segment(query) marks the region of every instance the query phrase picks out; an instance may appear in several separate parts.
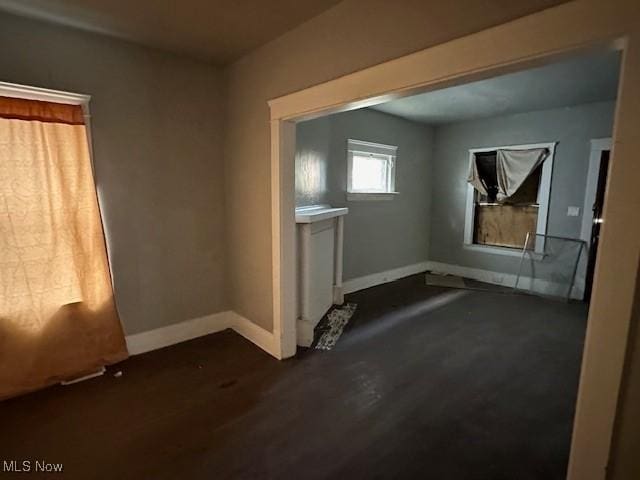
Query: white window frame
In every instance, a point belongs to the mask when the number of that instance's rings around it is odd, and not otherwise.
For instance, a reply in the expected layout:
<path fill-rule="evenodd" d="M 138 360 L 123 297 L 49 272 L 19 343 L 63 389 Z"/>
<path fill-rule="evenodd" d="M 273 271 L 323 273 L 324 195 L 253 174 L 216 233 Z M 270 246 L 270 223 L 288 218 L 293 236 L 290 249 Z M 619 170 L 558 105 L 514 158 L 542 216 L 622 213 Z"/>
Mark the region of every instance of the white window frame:
<path fill-rule="evenodd" d="M 394 146 L 364 141 L 352 139 L 348 139 L 347 146 L 347 200 L 392 200 L 398 193 L 395 189 L 395 184 L 397 156 L 398 147 Z M 353 190 L 352 183 L 353 158 L 356 154 L 380 157 L 386 157 L 387 161 L 387 187 L 386 191 L 373 191 Z"/>
<path fill-rule="evenodd" d="M 470 149 L 468 164 L 470 168 L 476 153 L 490 152 L 502 149 L 515 150 L 523 150 L 545 148 L 549 150 L 549 155 L 543 163 L 537 201 L 538 205 L 538 215 L 536 229 L 536 233 L 543 235 L 547 233 L 548 216 L 550 200 L 551 186 L 555 149 L 557 142 L 503 146 L 487 147 Z M 475 219 L 476 190 L 473 186 L 467 183 L 467 189 L 465 213 L 464 238 L 463 247 L 468 250 L 504 255 L 521 256 L 523 249 L 476 244 L 472 242 L 473 238 Z M 544 246 L 542 242 L 536 242 L 536 252 L 540 252 Z"/>
<path fill-rule="evenodd" d="M 77 105 L 81 106 L 84 116 L 91 163 L 93 168 L 93 149 L 91 133 L 91 117 L 89 107 L 91 95 L 81 94 L 38 87 L 17 84 L 6 82 L 0 82 L 0 96 L 24 99 L 29 100 L 43 101 L 62 104 Z M 95 173 L 94 178 L 95 183 Z"/>

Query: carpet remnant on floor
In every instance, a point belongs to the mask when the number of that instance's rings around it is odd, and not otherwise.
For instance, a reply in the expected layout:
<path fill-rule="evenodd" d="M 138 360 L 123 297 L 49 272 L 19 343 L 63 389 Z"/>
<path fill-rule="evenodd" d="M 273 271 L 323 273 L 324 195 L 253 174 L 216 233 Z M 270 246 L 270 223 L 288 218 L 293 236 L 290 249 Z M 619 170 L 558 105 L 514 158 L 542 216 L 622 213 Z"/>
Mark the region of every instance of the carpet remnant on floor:
<path fill-rule="evenodd" d="M 342 306 L 334 308 L 327 316 L 328 322 L 327 321 L 328 330 L 324 331 L 316 344 L 315 348 L 321 350 L 329 350 L 333 348 L 342 334 L 344 328 L 356 310 L 357 305 L 353 303 L 348 303 Z"/>

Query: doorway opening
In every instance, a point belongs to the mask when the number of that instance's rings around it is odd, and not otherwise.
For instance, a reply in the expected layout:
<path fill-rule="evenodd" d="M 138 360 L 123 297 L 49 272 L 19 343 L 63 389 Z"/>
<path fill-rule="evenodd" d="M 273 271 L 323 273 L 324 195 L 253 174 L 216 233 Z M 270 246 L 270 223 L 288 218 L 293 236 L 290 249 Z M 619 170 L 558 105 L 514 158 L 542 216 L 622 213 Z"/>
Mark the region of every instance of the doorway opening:
<path fill-rule="evenodd" d="M 598 247 L 603 220 L 606 185 L 609 168 L 609 164 L 611 149 L 611 138 L 593 140 L 590 163 L 590 177 L 588 183 L 589 190 L 585 194 L 585 199 L 583 225 L 586 231 L 583 235 L 588 236 L 589 245 L 584 296 L 584 301 L 589 302 L 591 298 Z"/>
<path fill-rule="evenodd" d="M 438 76 L 434 71 L 426 72 L 426 65 L 438 56 L 433 50 L 427 50 L 398 63 L 404 69 L 413 63 L 415 68 L 423 73 L 408 75 L 412 78 L 418 78 L 421 74 L 423 79 L 413 83 L 398 81 L 396 88 L 391 88 L 393 81 L 382 87 L 367 86 L 363 89 L 353 88 L 355 77 L 375 83 L 373 75 L 377 71 L 391 73 L 394 61 L 353 75 L 353 79 L 341 79 L 270 102 L 272 115 L 272 149 L 273 167 L 272 184 L 274 215 L 272 219 L 274 227 L 274 307 L 275 331 L 280 339 L 283 356 L 290 356 L 295 349 L 295 310 L 296 302 L 295 287 L 296 269 L 290 253 L 295 248 L 294 220 L 290 213 L 295 202 L 295 192 L 289 179 L 294 178 L 295 134 L 295 124 L 328 113 L 376 105 L 389 99 L 418 92 L 422 89 L 449 86 L 464 78 L 468 81 L 489 76 L 489 71 L 495 74 L 528 66 L 537 66 L 541 64 L 540 51 L 531 57 L 522 56 L 517 59 L 508 55 L 503 62 L 497 62 L 501 67 L 480 67 L 463 73 L 454 71 L 449 75 Z M 575 427 L 580 434 L 572 439 L 581 446 L 573 449 L 582 459 L 586 420 L 584 411 L 579 409 Z M 558 58 L 558 52 L 568 52 L 573 48 L 554 37 L 554 42 L 559 44 L 544 60 L 548 62 Z M 604 429 L 611 429 L 613 410 L 609 409 L 601 415 L 596 423 L 601 422 Z M 472 41 L 470 37 L 451 43 L 450 53 Z M 593 384 L 589 383 L 589 395 L 612 396 L 602 390 L 593 391 Z M 607 441 L 602 441 L 598 451 L 605 455 Z M 624 48 L 624 43 L 618 42 L 613 45 L 615 50 Z M 362 91 L 370 91 L 369 95 L 362 95 Z M 573 468 L 581 468 L 572 461 Z M 575 216 L 567 210 L 568 216 Z"/>
<path fill-rule="evenodd" d="M 344 304 L 354 311 L 337 342 L 344 349 L 393 344 L 428 373 L 420 382 L 428 393 L 433 378 L 446 378 L 454 384 L 467 385 L 455 393 L 469 400 L 469 417 L 462 423 L 501 438 L 501 422 L 522 427 L 519 439 L 535 430 L 541 446 L 531 445 L 527 452 L 532 464 L 522 463 L 514 478 L 543 467 L 550 478 L 561 478 L 566 472 L 588 309 L 595 262 L 604 199 L 609 150 L 602 150 L 596 166 L 589 160 L 594 138 L 611 138 L 620 67 L 620 51 L 605 50 L 563 59 L 546 65 L 299 122 L 296 127 L 295 178 L 298 266 L 297 346 L 326 349 L 324 338 Z M 507 434 L 498 448 L 493 442 L 480 442 L 473 447 L 480 458 L 491 458 L 494 447 L 506 452 L 519 445 Z M 452 424 L 462 415 L 456 404 L 438 410 L 439 421 Z M 485 424 L 473 404 L 490 390 L 492 399 L 479 402 L 493 413 Z M 505 372 L 491 362 L 496 359 L 519 367 Z M 593 212 L 593 229 L 586 237 L 581 230 Z M 443 336 L 452 344 L 468 339 L 453 350 L 442 349 Z M 529 405 L 527 422 L 512 405 Z M 454 447 L 442 460 L 443 472 L 456 451 Z M 479 363 L 492 373 L 485 378 L 475 368 Z M 456 365 L 431 362 L 438 354 Z M 436 420 L 426 411 L 420 421 L 430 423 Z M 398 379 L 412 370 L 393 369 Z M 593 194 L 594 212 L 585 210 Z M 466 374 L 475 377 L 475 382 L 464 381 Z M 591 172 L 597 165 L 594 189 Z M 464 427 L 461 436 L 474 436 Z"/>

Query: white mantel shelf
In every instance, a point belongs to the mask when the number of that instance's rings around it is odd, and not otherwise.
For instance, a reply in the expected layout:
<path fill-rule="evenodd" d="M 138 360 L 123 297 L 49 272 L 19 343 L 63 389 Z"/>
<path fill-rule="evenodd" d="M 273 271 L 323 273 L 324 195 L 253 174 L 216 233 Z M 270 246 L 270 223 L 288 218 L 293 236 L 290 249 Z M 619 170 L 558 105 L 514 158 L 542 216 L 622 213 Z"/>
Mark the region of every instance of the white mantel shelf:
<path fill-rule="evenodd" d="M 324 205 L 318 205 L 316 206 L 302 207 L 296 208 L 295 214 L 296 216 L 296 223 L 312 223 L 328 219 L 345 215 L 348 213 L 348 208 L 334 208 Z"/>

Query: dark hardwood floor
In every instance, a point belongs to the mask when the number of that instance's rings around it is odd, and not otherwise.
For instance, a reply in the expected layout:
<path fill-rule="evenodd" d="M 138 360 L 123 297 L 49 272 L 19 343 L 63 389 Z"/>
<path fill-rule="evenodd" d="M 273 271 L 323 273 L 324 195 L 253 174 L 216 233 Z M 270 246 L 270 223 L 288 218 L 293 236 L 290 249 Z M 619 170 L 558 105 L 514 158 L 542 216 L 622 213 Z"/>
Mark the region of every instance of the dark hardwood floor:
<path fill-rule="evenodd" d="M 110 368 L 106 376 L 68 387 L 55 387 L 0 403 L 0 460 L 41 460 L 64 463 L 64 478 L 95 479 L 209 479 L 242 478 L 304 479 L 345 478 L 367 479 L 412 478 L 442 480 L 549 480 L 565 478 L 586 317 L 586 307 L 529 296 L 426 287 L 420 275 L 350 295 L 348 299 L 359 307 L 336 347 L 328 352 L 309 350 L 281 363 L 229 330 L 136 357 Z M 124 373 L 119 379 L 112 375 L 118 369 Z"/>

